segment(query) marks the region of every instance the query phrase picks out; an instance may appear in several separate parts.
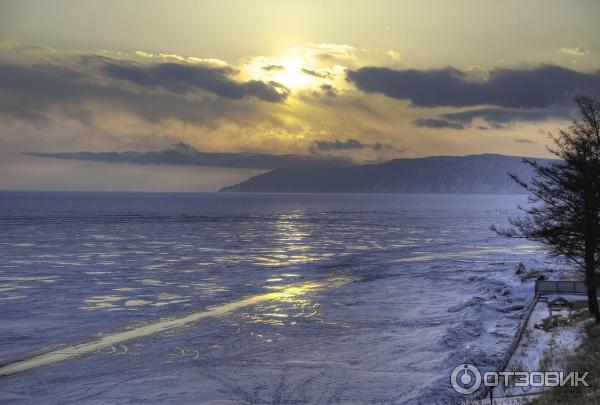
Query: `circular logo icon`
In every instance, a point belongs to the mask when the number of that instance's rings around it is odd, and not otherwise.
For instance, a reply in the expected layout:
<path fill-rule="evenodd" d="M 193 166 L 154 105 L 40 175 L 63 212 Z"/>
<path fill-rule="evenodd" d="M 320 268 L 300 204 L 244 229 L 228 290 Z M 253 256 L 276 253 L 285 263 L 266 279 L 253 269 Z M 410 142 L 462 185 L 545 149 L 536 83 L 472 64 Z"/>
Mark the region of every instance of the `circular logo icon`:
<path fill-rule="evenodd" d="M 482 380 L 481 375 L 477 367 L 471 364 L 461 364 L 453 369 L 451 376 L 451 384 L 455 391 L 461 394 L 466 395 L 474 393 L 481 385 Z"/>

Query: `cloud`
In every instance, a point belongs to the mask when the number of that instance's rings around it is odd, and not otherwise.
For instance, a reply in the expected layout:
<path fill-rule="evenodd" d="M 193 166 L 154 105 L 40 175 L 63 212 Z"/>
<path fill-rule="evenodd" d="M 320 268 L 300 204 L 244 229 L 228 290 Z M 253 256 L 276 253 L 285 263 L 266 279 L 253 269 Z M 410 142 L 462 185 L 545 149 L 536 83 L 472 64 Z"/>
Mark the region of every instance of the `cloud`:
<path fill-rule="evenodd" d="M 396 51 L 392 50 L 388 50 L 386 53 L 386 56 L 390 59 L 397 62 L 398 60 L 399 62 L 402 58 L 400 53 Z"/>
<path fill-rule="evenodd" d="M 532 69 L 498 69 L 490 71 L 488 80 L 472 80 L 467 73 L 454 68 L 448 68 L 432 70 L 398 70 L 382 67 L 367 67 L 348 71 L 347 78 L 361 90 L 370 93 L 380 93 L 392 98 L 410 101 L 412 106 L 421 107 L 439 107 L 443 106 L 462 107 L 481 105 L 492 105 L 509 108 L 543 108 L 558 103 L 564 103 L 576 93 L 582 92 L 600 95 L 600 73 L 584 73 L 553 65 L 543 65 Z"/>
<path fill-rule="evenodd" d="M 112 93 L 118 94 L 117 89 L 111 90 L 110 86 L 102 86 L 86 81 L 82 75 L 76 71 L 63 67 L 50 65 L 24 66 L 5 64 L 0 64 L 0 115 L 16 119 L 24 119 L 36 122 L 45 122 L 46 117 L 41 109 L 50 105 L 58 105 L 66 101 L 75 102 L 81 101 L 85 95 L 108 96 Z"/>
<path fill-rule="evenodd" d="M 138 57 L 144 59 L 153 59 L 160 62 L 173 62 L 180 63 L 184 62 L 192 64 L 196 64 L 211 65 L 217 67 L 223 67 L 228 66 L 228 63 L 222 60 L 214 58 L 201 58 L 192 56 L 188 57 L 183 56 L 176 54 L 159 53 L 155 54 L 143 51 L 136 51 L 135 54 Z"/>
<path fill-rule="evenodd" d="M 560 52 L 567 55 L 576 56 L 583 56 L 589 53 L 587 50 L 580 46 L 575 46 L 577 47 L 564 47 L 559 50 L 559 52 Z"/>
<path fill-rule="evenodd" d="M 531 140 L 519 138 L 516 138 L 512 140 L 517 143 L 528 144 L 532 144 L 536 142 L 531 141 Z"/>
<path fill-rule="evenodd" d="M 376 142 L 370 145 L 370 146 L 374 151 L 378 151 L 389 150 L 399 153 L 404 153 L 409 150 L 406 148 L 395 148 L 393 145 L 389 144 L 384 144 L 380 142 Z"/>
<path fill-rule="evenodd" d="M 304 45 L 304 49 L 305 48 L 312 51 L 316 58 L 329 61 L 336 60 L 353 60 L 357 59 L 356 51 L 358 50 L 355 47 L 345 44 L 322 43 L 318 44 L 308 43 Z"/>
<path fill-rule="evenodd" d="M 231 122 L 238 122 L 245 119 L 256 120 L 258 116 L 263 116 L 261 104 L 277 105 L 285 96 L 285 90 L 260 82 L 237 82 L 225 76 L 228 68 L 217 68 L 165 65 L 150 65 L 146 69 L 105 57 L 91 56 L 80 58 L 80 63 L 58 64 L 37 64 L 21 65 L 0 63 L 0 115 L 13 120 L 43 123 L 60 112 L 67 117 L 83 121 L 89 117 L 89 111 L 95 112 L 104 107 L 134 114 L 149 122 L 158 122 L 173 117 L 184 122 L 212 125 L 225 118 Z M 173 77 L 177 72 L 181 73 L 181 77 Z M 256 100 L 271 101 L 266 104 Z M 194 97 L 189 97 L 189 92 L 193 92 Z"/>
<path fill-rule="evenodd" d="M 211 128 L 224 121 L 235 125 L 263 120 L 275 122 L 277 118 L 271 112 L 288 97 L 290 91 L 278 83 L 253 80 L 244 81 L 236 79 L 238 72 L 221 60 L 193 57 L 183 57 L 172 54 L 151 54 L 140 51 L 130 54 L 102 52 L 98 53 L 80 53 L 14 45 L 2 50 L 0 54 L 0 118 L 6 123 L 29 123 L 39 127 L 66 119 L 74 119 L 84 124 L 99 125 L 98 118 L 102 119 L 107 126 L 128 114 L 136 115 L 148 122 L 157 123 L 170 118 Z M 121 117 L 114 120 L 106 120 L 104 114 L 114 112 Z"/>
<path fill-rule="evenodd" d="M 281 102 L 289 95 L 289 91 L 283 86 L 273 82 L 268 84 L 260 81 L 253 80 L 245 82 L 238 82 L 228 76 L 235 72 L 230 67 L 214 67 L 199 65 L 190 65 L 174 63 L 163 63 L 147 66 L 141 65 L 109 63 L 101 69 L 107 76 L 115 79 L 127 81 L 143 87 L 151 86 L 182 94 L 191 93 L 198 90 L 203 90 L 228 99 L 256 98 L 260 100 L 271 102 Z"/>
<path fill-rule="evenodd" d="M 362 149 L 366 146 L 359 141 L 355 139 L 347 139 L 346 141 L 342 141 L 337 139 L 333 141 L 323 140 L 318 140 L 314 141 L 314 145 L 315 149 L 322 151 L 338 151 L 343 150 Z"/>
<path fill-rule="evenodd" d="M 81 53 L 57 51 L 40 59 L 36 50 L 33 56 L 0 54 L 0 125 L 6 135 L 0 139 L 0 149 L 9 144 L 12 154 L 20 151 L 43 152 L 162 150 L 168 145 L 179 142 L 194 144 L 202 151 L 234 152 L 248 150 L 270 154 L 297 154 L 323 158 L 316 163 L 325 165 L 334 154 L 349 159 L 340 152 L 313 152 L 314 134 L 346 133 L 348 138 L 360 139 L 371 130 L 376 117 L 363 100 L 364 96 L 354 91 L 348 96 L 337 80 L 315 81 L 312 88 L 296 90 L 290 95 L 295 106 L 282 102 L 264 102 L 256 97 L 233 98 L 214 84 L 211 79 L 233 81 L 234 85 L 248 83 L 243 77 L 265 78 L 259 74 L 255 76 L 248 75 L 244 67 L 202 62 L 191 63 L 189 57 L 180 63 L 177 56 L 153 54 Z M 362 161 L 375 151 L 369 143 L 364 149 L 351 152 L 351 158 Z M 172 76 L 172 64 L 185 67 L 183 74 Z M 335 71 L 339 68 L 324 69 L 315 64 L 316 73 Z M 393 137 L 383 134 L 374 138 L 386 143 Z M 85 159 L 101 157 L 86 154 Z M 345 72 L 338 76 L 345 83 Z"/>
<path fill-rule="evenodd" d="M 315 140 L 311 149 L 313 153 L 327 152 L 350 151 L 355 150 L 353 151 L 363 150 L 368 148 L 376 152 L 380 152 L 386 150 L 392 150 L 398 152 L 404 152 L 404 149 L 395 149 L 392 145 L 379 142 L 371 143 L 364 143 L 355 139 L 349 138 L 344 141 L 336 139 L 332 141 L 328 140 Z"/>
<path fill-rule="evenodd" d="M 412 122 L 416 127 L 424 127 L 438 129 L 444 128 L 453 129 L 464 129 L 464 124 L 455 121 L 451 121 L 446 119 L 436 118 L 431 118 L 427 119 L 418 119 Z"/>
<path fill-rule="evenodd" d="M 561 108 L 557 107 L 544 109 L 513 109 L 495 108 L 482 108 L 450 113 L 441 114 L 434 118 L 420 119 L 413 121 L 414 126 L 438 129 L 442 128 L 459 129 L 463 129 L 471 126 L 476 119 L 481 119 L 485 121 L 494 128 L 501 128 L 519 121 L 536 122 L 553 118 L 564 119 L 569 118 L 572 113 L 572 108 Z M 484 129 L 481 126 L 477 129 Z"/>
<path fill-rule="evenodd" d="M 338 93 L 337 91 L 332 85 L 328 84 L 322 84 L 320 87 L 320 88 L 324 95 L 325 95 L 328 97 L 336 97 Z"/>
<path fill-rule="evenodd" d="M 462 112 L 442 114 L 441 117 L 456 122 L 464 124 L 471 124 L 475 119 L 480 118 L 486 121 L 496 127 L 500 127 L 520 121 L 536 122 L 554 118 L 565 119 L 570 117 L 572 113 L 572 108 L 558 108 L 538 109 L 524 110 L 495 108 L 482 108 L 480 109 L 470 110 Z"/>
<path fill-rule="evenodd" d="M 263 67 L 261 69 L 265 71 L 278 71 L 285 70 L 285 67 L 281 65 L 274 64 L 270 64 Z"/>
<path fill-rule="evenodd" d="M 492 128 L 498 129 L 505 128 L 518 122 L 540 122 L 553 119 L 564 120 L 570 119 L 575 114 L 575 110 L 574 106 L 564 105 L 566 106 L 554 105 L 548 108 L 530 109 L 516 109 L 492 107 L 479 108 L 449 113 L 440 114 L 433 118 L 424 118 L 413 121 L 413 125 L 420 127 L 426 127 L 436 129 L 446 128 L 453 129 L 465 129 L 473 126 L 476 120 L 480 120 L 484 121 Z M 479 125 L 476 129 L 489 129 L 491 128 Z"/>
<path fill-rule="evenodd" d="M 331 77 L 331 75 L 328 71 L 320 72 L 313 69 L 303 68 L 302 67 L 301 71 L 306 74 L 309 75 L 316 77 L 325 79 Z"/>
<path fill-rule="evenodd" d="M 168 150 L 147 152 L 137 152 L 133 151 L 121 152 L 88 152 L 56 153 L 24 152 L 23 154 L 30 156 L 58 159 L 92 161 L 116 163 L 126 163 L 140 165 L 180 165 L 256 169 L 269 169 L 326 166 L 346 166 L 353 163 L 347 159 L 328 156 L 324 157 L 309 155 L 297 155 L 291 154 L 281 155 L 257 153 L 224 153 L 202 152 L 187 144 L 181 143 Z"/>

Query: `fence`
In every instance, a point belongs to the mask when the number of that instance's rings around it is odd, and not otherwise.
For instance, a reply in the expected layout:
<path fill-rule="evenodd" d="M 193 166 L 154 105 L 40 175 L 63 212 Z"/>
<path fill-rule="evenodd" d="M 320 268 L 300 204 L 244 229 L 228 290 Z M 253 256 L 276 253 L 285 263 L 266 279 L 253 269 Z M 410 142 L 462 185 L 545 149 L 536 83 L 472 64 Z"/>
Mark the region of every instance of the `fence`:
<path fill-rule="evenodd" d="M 539 295 L 536 294 L 527 306 L 526 311 L 508 348 L 505 352 L 495 371 L 500 372 L 504 371 L 509 361 L 520 342 L 521 338 L 533 311 L 538 301 Z M 493 388 L 492 387 L 484 386 L 478 397 L 483 400 L 489 395 Z"/>
<path fill-rule="evenodd" d="M 561 294 L 587 294 L 587 288 L 585 282 L 581 281 L 545 281 L 537 280 L 535 286 L 535 294 L 538 295 Z"/>

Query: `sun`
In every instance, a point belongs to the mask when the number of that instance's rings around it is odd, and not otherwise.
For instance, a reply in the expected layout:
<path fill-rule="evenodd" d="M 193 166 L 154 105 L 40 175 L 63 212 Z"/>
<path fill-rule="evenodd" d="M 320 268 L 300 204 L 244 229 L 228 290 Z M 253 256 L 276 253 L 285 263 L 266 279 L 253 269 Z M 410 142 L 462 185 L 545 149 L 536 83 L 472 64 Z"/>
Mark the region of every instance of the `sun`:
<path fill-rule="evenodd" d="M 315 77 L 307 73 L 302 69 L 305 69 L 305 64 L 303 60 L 299 58 L 291 58 L 289 59 L 285 59 L 281 64 L 281 68 L 277 70 L 273 76 L 273 80 L 282 84 L 291 89 L 296 89 L 305 87 L 309 87 L 315 83 Z"/>
<path fill-rule="evenodd" d="M 267 57 L 256 57 L 245 64 L 245 70 L 251 79 L 267 82 L 273 81 L 279 83 L 291 90 L 297 90 L 318 87 L 325 79 L 318 74 L 322 69 L 319 65 L 314 55 L 301 47 L 293 47 L 286 50 L 277 56 Z"/>

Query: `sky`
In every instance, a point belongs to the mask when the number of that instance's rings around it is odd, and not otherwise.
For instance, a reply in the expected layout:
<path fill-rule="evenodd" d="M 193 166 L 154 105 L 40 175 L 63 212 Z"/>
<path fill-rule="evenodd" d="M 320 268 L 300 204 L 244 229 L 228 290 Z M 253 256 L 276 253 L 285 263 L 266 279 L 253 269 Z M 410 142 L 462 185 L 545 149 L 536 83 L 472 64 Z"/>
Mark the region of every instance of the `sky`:
<path fill-rule="evenodd" d="M 49 190 L 214 191 L 274 168 L 376 163 L 396 158 L 485 153 L 547 157 L 548 135 L 567 126 L 574 115 L 572 98 L 577 94 L 600 96 L 600 3 L 596 1 L 381 1 L 190 1 L 0 0 L 0 189 Z"/>

